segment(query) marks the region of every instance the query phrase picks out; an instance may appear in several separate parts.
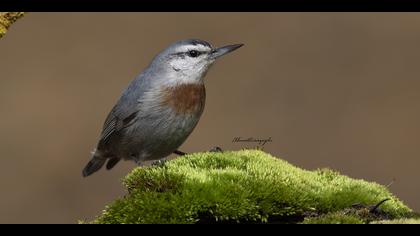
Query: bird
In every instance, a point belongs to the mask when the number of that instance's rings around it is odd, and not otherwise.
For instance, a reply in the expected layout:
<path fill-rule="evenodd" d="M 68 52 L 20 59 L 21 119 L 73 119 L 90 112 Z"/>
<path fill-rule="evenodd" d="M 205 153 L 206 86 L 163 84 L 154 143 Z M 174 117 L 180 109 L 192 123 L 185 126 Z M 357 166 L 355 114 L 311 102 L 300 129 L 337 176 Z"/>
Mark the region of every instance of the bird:
<path fill-rule="evenodd" d="M 173 153 L 179 154 L 184 153 L 178 150 L 196 126 L 204 110 L 206 95 L 204 79 L 209 69 L 217 59 L 243 46 L 243 44 L 233 44 L 216 48 L 206 41 L 198 39 L 187 39 L 178 41 L 170 45 L 157 54 L 143 71 L 130 82 L 106 118 L 97 144 L 88 163 L 82 171 L 83 177 L 87 177 L 101 169 L 106 164 L 106 169 L 111 170 L 120 160 L 133 161 L 140 166 L 146 161 L 156 161 L 161 160 Z"/>

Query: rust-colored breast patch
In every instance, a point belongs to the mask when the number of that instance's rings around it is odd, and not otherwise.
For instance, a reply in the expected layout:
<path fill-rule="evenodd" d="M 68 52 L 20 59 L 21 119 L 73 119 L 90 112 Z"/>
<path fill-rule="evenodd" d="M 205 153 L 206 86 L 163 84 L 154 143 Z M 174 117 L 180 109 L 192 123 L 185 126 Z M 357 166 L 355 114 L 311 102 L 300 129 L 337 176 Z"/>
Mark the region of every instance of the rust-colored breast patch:
<path fill-rule="evenodd" d="M 175 87 L 169 87 L 163 90 L 164 94 L 162 104 L 170 107 L 174 109 L 178 113 L 182 114 L 195 113 L 200 113 L 203 111 L 205 103 L 205 98 L 206 94 L 205 92 L 205 88 L 203 84 L 182 84 L 184 85 L 179 85 Z"/>

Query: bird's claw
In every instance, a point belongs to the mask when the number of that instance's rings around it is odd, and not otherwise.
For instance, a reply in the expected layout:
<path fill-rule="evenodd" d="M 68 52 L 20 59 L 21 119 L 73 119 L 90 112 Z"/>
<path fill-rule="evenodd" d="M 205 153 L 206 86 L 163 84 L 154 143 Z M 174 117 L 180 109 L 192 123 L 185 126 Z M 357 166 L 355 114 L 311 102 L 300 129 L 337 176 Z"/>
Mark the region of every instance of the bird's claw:
<path fill-rule="evenodd" d="M 163 167 L 167 161 L 168 160 L 163 159 L 159 160 L 153 161 L 151 165 L 154 166 L 159 167 Z"/>
<path fill-rule="evenodd" d="M 209 151 L 210 152 L 223 152 L 223 151 L 220 147 L 216 146 L 212 147 Z"/>

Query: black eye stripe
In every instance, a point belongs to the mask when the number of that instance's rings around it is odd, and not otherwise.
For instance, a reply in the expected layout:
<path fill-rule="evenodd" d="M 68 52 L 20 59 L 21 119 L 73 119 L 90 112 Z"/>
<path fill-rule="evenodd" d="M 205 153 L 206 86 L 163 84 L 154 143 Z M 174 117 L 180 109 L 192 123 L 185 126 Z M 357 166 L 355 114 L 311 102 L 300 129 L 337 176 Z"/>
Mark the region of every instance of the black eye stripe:
<path fill-rule="evenodd" d="M 183 52 L 179 52 L 170 54 L 171 57 L 177 57 L 184 58 L 186 56 L 193 57 L 197 57 L 203 54 L 209 53 L 206 51 L 190 50 L 191 51 Z"/>

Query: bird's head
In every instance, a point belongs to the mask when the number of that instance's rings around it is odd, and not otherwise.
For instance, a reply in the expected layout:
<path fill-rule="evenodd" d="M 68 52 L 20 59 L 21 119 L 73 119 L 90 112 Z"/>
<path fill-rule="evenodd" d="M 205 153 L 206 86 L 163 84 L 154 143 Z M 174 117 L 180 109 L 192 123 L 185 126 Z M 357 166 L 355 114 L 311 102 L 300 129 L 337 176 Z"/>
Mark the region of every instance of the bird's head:
<path fill-rule="evenodd" d="M 178 84 L 185 83 L 202 83 L 204 77 L 208 69 L 215 61 L 217 59 L 224 55 L 237 49 L 244 44 L 238 44 L 230 45 L 218 48 L 214 48 L 206 41 L 195 39 L 189 39 L 176 42 L 168 47 L 156 56 L 151 65 L 161 73 L 165 73 L 167 82 L 173 82 Z"/>

